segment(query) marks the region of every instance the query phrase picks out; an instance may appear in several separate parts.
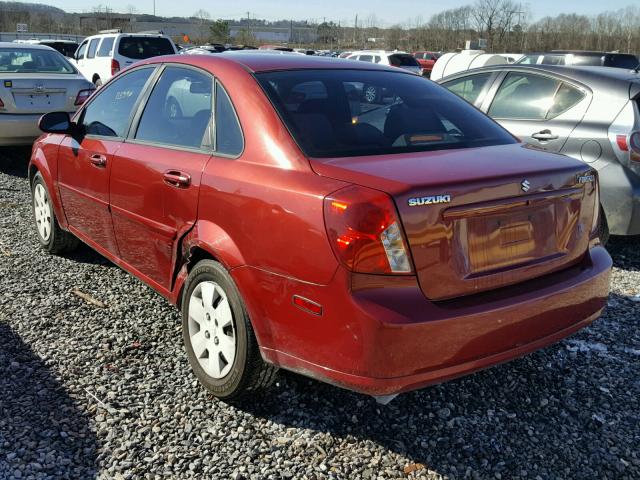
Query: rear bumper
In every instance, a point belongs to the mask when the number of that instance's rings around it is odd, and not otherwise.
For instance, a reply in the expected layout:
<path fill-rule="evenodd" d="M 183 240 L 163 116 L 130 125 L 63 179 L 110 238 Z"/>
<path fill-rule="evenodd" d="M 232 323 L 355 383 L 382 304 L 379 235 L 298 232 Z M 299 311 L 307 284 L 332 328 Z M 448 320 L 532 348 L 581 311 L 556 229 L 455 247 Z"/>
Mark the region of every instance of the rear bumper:
<path fill-rule="evenodd" d="M 432 302 L 425 298 L 413 277 L 405 277 L 392 285 L 383 285 L 376 280 L 364 282 L 369 286 L 350 285 L 351 277 L 340 269 L 329 286 L 304 284 L 246 267 L 232 270 L 244 299 L 253 299 L 248 306 L 264 358 L 276 365 L 356 391 L 373 395 L 386 395 L 412 390 L 451 379 L 519 357 L 555 342 L 588 325 L 600 315 L 608 297 L 611 259 L 603 247 L 593 247 L 580 264 L 563 271 L 517 285 L 456 300 Z M 323 305 L 323 316 L 313 316 L 292 305 L 290 297 L 296 293 Z M 260 300 L 265 293 L 271 301 Z"/>
<path fill-rule="evenodd" d="M 9 114 L 0 114 L 0 146 L 12 146 L 31 145 L 42 133 L 38 126 L 39 120 L 43 114 L 27 114 L 23 115 Z M 72 111 L 69 115 L 73 115 Z"/>

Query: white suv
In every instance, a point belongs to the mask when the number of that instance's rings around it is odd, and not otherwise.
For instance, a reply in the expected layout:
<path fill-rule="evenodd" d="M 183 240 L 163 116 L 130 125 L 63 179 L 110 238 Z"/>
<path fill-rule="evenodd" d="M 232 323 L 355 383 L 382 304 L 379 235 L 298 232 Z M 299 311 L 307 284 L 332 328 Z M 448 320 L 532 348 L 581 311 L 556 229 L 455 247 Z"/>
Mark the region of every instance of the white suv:
<path fill-rule="evenodd" d="M 81 73 L 98 87 L 108 80 L 119 71 L 140 60 L 156 56 L 173 54 L 177 53 L 176 47 L 170 38 L 159 32 L 123 33 L 119 30 L 113 30 L 101 31 L 100 34 L 88 37 L 80 44 L 74 56 L 74 62 Z"/>
<path fill-rule="evenodd" d="M 346 59 L 363 61 L 402 68 L 418 75 L 422 75 L 422 68 L 416 59 L 408 53 L 400 51 L 366 50 L 352 52 Z"/>

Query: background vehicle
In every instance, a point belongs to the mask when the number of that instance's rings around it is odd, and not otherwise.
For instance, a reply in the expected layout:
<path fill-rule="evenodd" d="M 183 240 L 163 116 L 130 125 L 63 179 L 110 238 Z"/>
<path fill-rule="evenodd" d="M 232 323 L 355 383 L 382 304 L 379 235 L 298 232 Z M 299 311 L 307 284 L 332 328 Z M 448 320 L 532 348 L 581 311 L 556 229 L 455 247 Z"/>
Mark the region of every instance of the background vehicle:
<path fill-rule="evenodd" d="M 391 52 L 380 50 L 365 50 L 352 52 L 346 59 L 355 60 L 383 65 L 391 66 L 401 68 L 417 75 L 422 75 L 422 68 L 416 59 L 411 55 L 405 52 L 395 51 Z"/>
<path fill-rule="evenodd" d="M 412 54 L 416 59 L 422 68 L 422 75 L 428 77 L 430 76 L 433 66 L 441 54 L 436 52 L 423 51 L 419 51 Z"/>
<path fill-rule="evenodd" d="M 578 51 L 562 50 L 552 50 L 554 51 L 541 53 L 530 53 L 526 54 L 519 60 L 516 63 L 524 65 L 534 65 L 538 64 L 551 65 L 584 66 L 600 66 L 630 69 L 636 68 L 640 63 L 638 59 L 635 55 L 629 54 L 610 52 Z"/>
<path fill-rule="evenodd" d="M 458 53 L 447 53 L 442 55 L 436 62 L 430 75 L 430 80 L 437 81 L 446 76 L 452 75 L 456 73 L 491 65 L 500 65 L 507 64 L 507 60 L 503 56 L 496 54 L 488 54 L 481 50 L 464 50 Z"/>
<path fill-rule="evenodd" d="M 371 395 L 389 395 L 459 376 L 525 354 L 568 335 L 594 321 L 606 303 L 611 259 L 597 241 L 597 183 L 592 169 L 573 159 L 528 148 L 475 108 L 434 83 L 395 68 L 291 54 L 272 55 L 228 54 L 205 56 L 172 56 L 144 61 L 117 76 L 95 94 L 71 122 L 66 112 L 46 114 L 40 124 L 47 133 L 35 144 L 29 169 L 38 239 L 47 251 L 56 252 L 73 247 L 73 234 L 180 306 L 186 352 L 198 380 L 217 397 L 234 398 L 270 384 L 277 365 Z M 352 89 L 372 84 L 388 91 L 394 102 L 380 108 L 351 96 Z M 167 107 L 172 95 L 181 104 L 180 113 Z"/>
<path fill-rule="evenodd" d="M 29 40 L 14 40 L 14 42 L 19 43 L 23 43 L 43 45 L 48 46 L 63 54 L 64 56 L 69 58 L 73 58 L 74 54 L 78 47 L 78 43 L 74 41 L 70 40 L 50 39 L 31 39 Z"/>
<path fill-rule="evenodd" d="M 88 97 L 95 87 L 84 78 L 62 54 L 47 46 L 23 43 L 0 43 L 0 145 L 29 145 L 42 133 L 38 128 L 38 120 L 42 114 L 52 111 L 74 112 Z"/>
<path fill-rule="evenodd" d="M 603 208 L 603 241 L 608 237 L 608 232 L 618 235 L 640 235 L 640 76 L 623 70 L 600 67 L 572 67 L 512 65 L 483 68 L 443 78 L 440 83 L 478 107 L 524 141 L 544 150 L 562 153 L 583 161 L 598 171 L 601 190 L 600 200 Z"/>
<path fill-rule="evenodd" d="M 107 30 L 99 34 L 86 38 L 80 45 L 74 55 L 75 64 L 80 72 L 97 87 L 103 84 L 119 71 L 130 66 L 137 61 L 158 56 L 178 53 L 174 44 L 167 36 L 160 33 L 122 33 L 118 30 Z"/>
<path fill-rule="evenodd" d="M 524 55 L 520 53 L 497 53 L 506 60 L 506 63 L 511 64 L 518 62 Z"/>

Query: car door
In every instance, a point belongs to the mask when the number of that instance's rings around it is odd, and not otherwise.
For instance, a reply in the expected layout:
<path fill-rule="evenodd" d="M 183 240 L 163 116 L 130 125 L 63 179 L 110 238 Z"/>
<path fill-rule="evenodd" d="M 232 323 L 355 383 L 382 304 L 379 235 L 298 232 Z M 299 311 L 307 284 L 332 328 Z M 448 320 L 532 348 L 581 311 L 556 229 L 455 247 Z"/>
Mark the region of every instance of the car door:
<path fill-rule="evenodd" d="M 84 240 L 117 256 L 117 247 L 114 236 L 109 205 L 109 185 L 113 156 L 120 146 L 126 135 L 135 106 L 145 85 L 154 71 L 154 67 L 144 67 L 124 75 L 95 94 L 86 107 L 81 110 L 76 117 L 79 128 L 78 134 L 65 136 L 60 145 L 58 157 L 58 185 L 61 199 L 67 220 L 73 232 Z"/>
<path fill-rule="evenodd" d="M 487 95 L 482 105 L 484 111 L 524 142 L 552 152 L 559 152 L 572 132 L 583 117 L 588 107 L 588 93 L 585 88 L 549 75 L 519 71 L 509 71 L 502 80 L 494 95 Z"/>
<path fill-rule="evenodd" d="M 200 178 L 212 151 L 212 137 L 211 130 L 213 77 L 200 69 L 170 65 L 164 67 L 152 89 L 141 105 L 128 139 L 116 153 L 113 166 L 110 191 L 110 202 L 114 229 L 121 258 L 136 271 L 144 276 L 159 290 L 170 290 L 172 270 L 177 241 L 196 223 Z"/>
<path fill-rule="evenodd" d="M 73 58 L 77 68 L 86 78 L 85 63 L 85 58 L 89 40 L 84 40 L 80 45 L 76 51 Z"/>

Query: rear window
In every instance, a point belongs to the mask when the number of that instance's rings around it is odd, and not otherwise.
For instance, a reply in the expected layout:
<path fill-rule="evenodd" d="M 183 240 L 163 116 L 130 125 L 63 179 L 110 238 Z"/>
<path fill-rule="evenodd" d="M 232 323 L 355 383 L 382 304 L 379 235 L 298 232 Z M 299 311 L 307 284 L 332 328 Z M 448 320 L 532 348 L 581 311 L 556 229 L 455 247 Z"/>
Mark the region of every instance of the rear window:
<path fill-rule="evenodd" d="M 605 66 L 621 68 L 629 69 L 633 69 L 637 67 L 640 63 L 637 57 L 633 55 L 629 54 L 626 55 L 622 54 L 605 54 L 604 64 Z"/>
<path fill-rule="evenodd" d="M 446 89 L 416 76 L 393 72 L 339 69 L 335 70 L 305 70 L 258 73 L 256 76 L 298 144 L 308 156 L 317 158 L 328 157 L 355 156 L 476 147 L 514 143 L 514 138 L 489 118 Z"/>
<path fill-rule="evenodd" d="M 394 54 L 389 56 L 389 61 L 390 65 L 398 67 L 405 66 L 420 66 L 416 59 L 412 56 L 408 54 Z"/>
<path fill-rule="evenodd" d="M 125 57 L 138 60 L 157 56 L 174 54 L 175 52 L 170 39 L 159 37 L 122 37 L 119 42 L 118 53 Z"/>
<path fill-rule="evenodd" d="M 21 48 L 19 49 L 0 49 L 0 73 L 8 72 L 25 73 L 51 73 L 72 74 L 76 72 L 73 66 L 67 61 L 63 55 L 56 51 L 35 49 L 32 50 Z"/>

